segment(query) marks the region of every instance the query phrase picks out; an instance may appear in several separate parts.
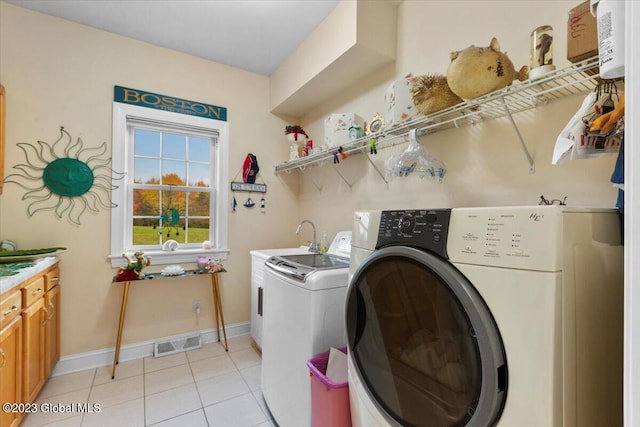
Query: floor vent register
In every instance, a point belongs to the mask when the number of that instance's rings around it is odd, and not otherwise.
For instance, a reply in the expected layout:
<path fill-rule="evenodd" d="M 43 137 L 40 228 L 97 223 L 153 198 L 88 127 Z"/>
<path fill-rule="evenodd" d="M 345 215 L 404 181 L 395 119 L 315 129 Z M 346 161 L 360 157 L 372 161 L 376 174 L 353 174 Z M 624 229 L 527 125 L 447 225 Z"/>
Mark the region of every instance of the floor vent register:
<path fill-rule="evenodd" d="M 161 342 L 156 342 L 154 345 L 154 357 L 160 357 L 168 355 L 195 349 L 202 347 L 201 335 L 196 335 L 194 336 L 187 337 Z"/>

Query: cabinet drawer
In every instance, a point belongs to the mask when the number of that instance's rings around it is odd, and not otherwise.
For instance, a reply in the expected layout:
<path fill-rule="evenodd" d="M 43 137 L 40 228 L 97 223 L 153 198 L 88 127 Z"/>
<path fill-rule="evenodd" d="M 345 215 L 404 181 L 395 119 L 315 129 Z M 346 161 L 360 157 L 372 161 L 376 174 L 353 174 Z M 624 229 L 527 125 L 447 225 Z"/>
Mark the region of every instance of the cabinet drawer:
<path fill-rule="evenodd" d="M 22 288 L 23 294 L 23 308 L 27 308 L 32 304 L 39 299 L 43 297 L 45 289 L 45 279 L 43 275 Z"/>
<path fill-rule="evenodd" d="M 45 273 L 45 291 L 48 291 L 59 284 L 60 276 L 60 271 L 58 267 L 57 267 Z"/>
<path fill-rule="evenodd" d="M 17 316 L 20 314 L 22 306 L 22 296 L 21 291 L 17 290 L 10 294 L 4 299 L 0 303 L 0 329 L 1 329 Z"/>

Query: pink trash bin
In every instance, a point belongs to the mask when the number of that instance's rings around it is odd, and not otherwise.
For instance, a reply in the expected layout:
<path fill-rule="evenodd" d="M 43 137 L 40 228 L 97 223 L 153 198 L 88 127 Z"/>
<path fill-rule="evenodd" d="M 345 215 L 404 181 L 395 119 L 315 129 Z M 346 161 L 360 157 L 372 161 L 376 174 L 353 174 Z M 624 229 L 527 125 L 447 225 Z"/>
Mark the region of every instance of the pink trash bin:
<path fill-rule="evenodd" d="M 308 360 L 307 365 L 310 370 L 311 394 L 312 418 L 312 427 L 347 427 L 351 426 L 351 420 L 348 381 L 337 383 L 325 376 L 329 358 L 329 351 L 318 355 Z M 346 348 L 342 348 L 341 351 L 346 354 Z"/>

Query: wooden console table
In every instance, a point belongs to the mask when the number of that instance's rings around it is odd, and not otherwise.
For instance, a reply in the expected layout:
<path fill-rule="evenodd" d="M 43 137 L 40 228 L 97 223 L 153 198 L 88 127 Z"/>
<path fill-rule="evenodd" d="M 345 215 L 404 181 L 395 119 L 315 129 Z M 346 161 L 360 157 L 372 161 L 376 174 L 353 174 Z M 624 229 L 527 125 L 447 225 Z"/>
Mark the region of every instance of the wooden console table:
<path fill-rule="evenodd" d="M 228 348 L 226 332 L 221 297 L 218 282 L 218 273 L 227 272 L 225 269 L 215 273 L 202 272 L 199 270 L 185 270 L 184 274 L 170 276 L 166 276 L 159 273 L 146 274 L 142 279 L 127 281 L 117 281 L 115 276 L 112 283 L 123 283 L 123 294 L 117 336 L 112 373 L 112 379 L 115 378 L 116 367 L 119 361 L 120 349 L 126 310 L 128 297 L 129 287 L 132 282 L 160 279 L 189 277 L 197 275 L 204 275 L 208 274 L 211 278 L 213 299 L 213 304 L 216 320 L 216 331 L 218 335 L 218 342 L 221 342 L 220 325 L 222 326 L 222 331 L 224 338 L 224 348 L 228 353 Z"/>

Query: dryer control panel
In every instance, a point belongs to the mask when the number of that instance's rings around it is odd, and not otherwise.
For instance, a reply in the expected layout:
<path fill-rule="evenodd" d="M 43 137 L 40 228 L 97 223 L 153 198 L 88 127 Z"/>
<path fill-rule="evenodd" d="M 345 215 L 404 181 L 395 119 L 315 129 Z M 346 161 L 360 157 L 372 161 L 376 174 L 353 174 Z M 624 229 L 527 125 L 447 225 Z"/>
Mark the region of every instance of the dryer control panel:
<path fill-rule="evenodd" d="M 557 271 L 561 268 L 563 228 L 563 208 L 558 206 L 521 206 L 521 207 L 483 208 L 459 208 L 453 209 L 450 220 L 450 230 L 448 242 L 449 259 L 453 262 L 500 267 L 548 271 Z M 587 226 L 581 232 L 586 236 L 591 236 L 591 228 Z M 583 216 L 581 221 L 588 220 L 590 216 Z"/>
<path fill-rule="evenodd" d="M 451 209 L 418 209 L 414 210 L 404 210 L 382 211 L 378 233 L 378 239 L 375 249 L 394 244 L 401 244 L 427 250 L 446 258 L 446 245 Z"/>

